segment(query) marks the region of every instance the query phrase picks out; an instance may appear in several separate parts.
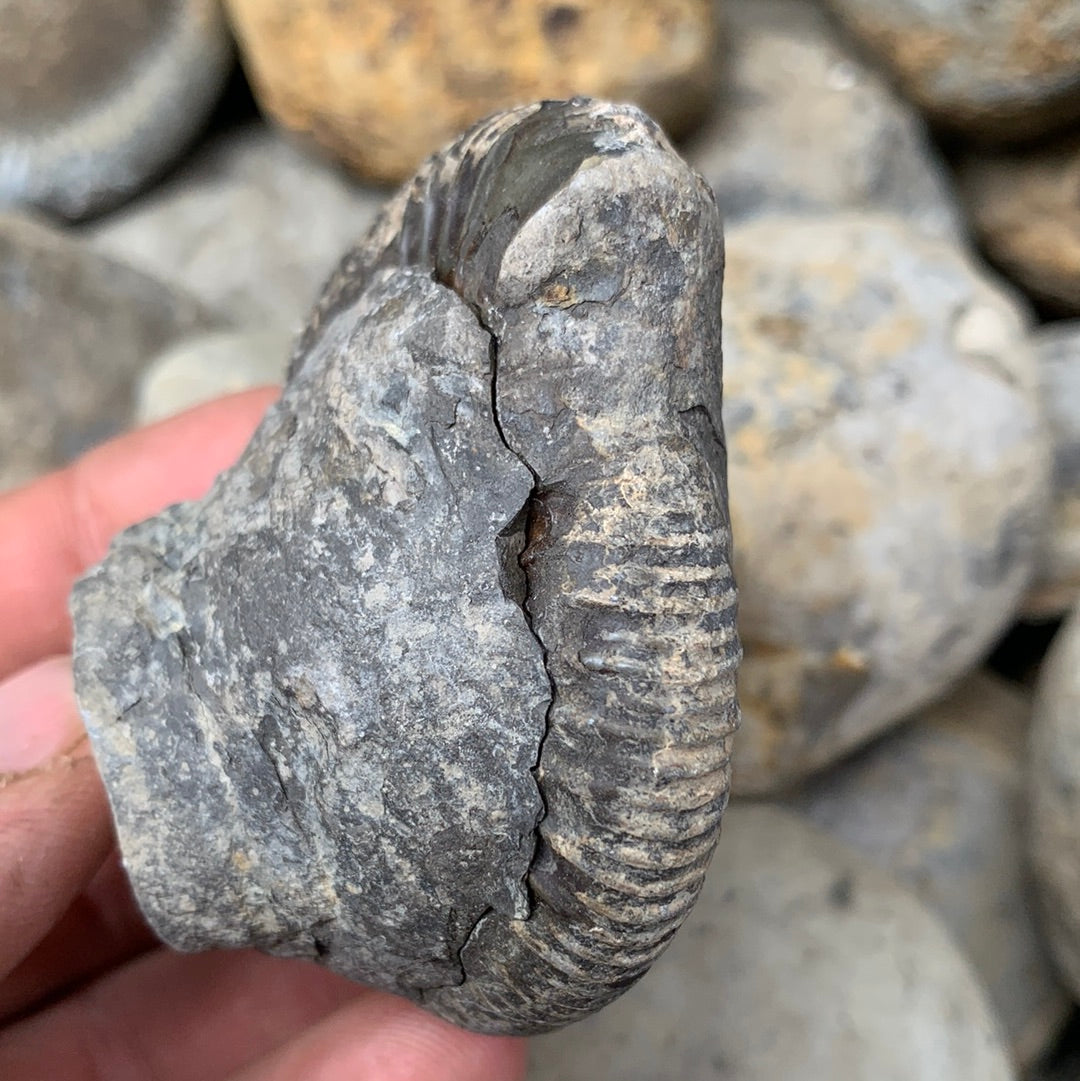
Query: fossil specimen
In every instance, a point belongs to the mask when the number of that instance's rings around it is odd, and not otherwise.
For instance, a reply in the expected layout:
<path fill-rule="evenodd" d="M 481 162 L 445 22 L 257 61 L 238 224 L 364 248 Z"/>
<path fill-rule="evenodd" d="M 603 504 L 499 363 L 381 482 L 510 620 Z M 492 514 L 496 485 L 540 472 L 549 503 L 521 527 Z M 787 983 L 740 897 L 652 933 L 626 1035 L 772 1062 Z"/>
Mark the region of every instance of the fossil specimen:
<path fill-rule="evenodd" d="M 77 691 L 115 811 L 126 863 L 144 912 L 165 940 L 183 949 L 252 944 L 276 953 L 314 957 L 348 976 L 407 995 L 462 1025 L 489 1032 L 538 1032 L 575 1020 L 609 1002 L 645 972 L 691 909 L 712 851 L 728 787 L 737 647 L 720 416 L 720 224 L 710 192 L 638 110 L 579 100 L 526 107 L 492 117 L 428 163 L 388 207 L 365 243 L 345 256 L 298 343 L 286 388 L 241 459 L 199 504 L 182 504 L 126 532 L 74 593 Z"/>

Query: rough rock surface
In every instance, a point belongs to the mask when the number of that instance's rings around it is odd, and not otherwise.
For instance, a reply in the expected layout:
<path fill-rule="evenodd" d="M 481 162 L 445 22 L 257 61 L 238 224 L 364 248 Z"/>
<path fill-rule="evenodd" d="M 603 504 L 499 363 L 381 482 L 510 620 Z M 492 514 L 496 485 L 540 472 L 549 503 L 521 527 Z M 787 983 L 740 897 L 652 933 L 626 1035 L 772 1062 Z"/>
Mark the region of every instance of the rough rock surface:
<path fill-rule="evenodd" d="M 725 407 L 742 636 L 747 653 L 739 679 L 745 722 L 736 748 L 735 789 L 740 792 L 773 790 L 831 762 L 934 698 L 974 665 L 1008 622 L 1030 579 L 1048 502 L 1049 466 L 1036 370 L 1021 306 L 977 273 L 961 251 L 886 216 L 840 215 L 820 218 L 766 217 L 728 231 L 725 294 Z"/>
<path fill-rule="evenodd" d="M 541 0 L 502 0 L 498 5 L 472 0 L 226 0 L 247 69 L 263 108 L 290 129 L 308 134 L 366 177 L 396 181 L 411 173 L 425 157 L 464 128 L 497 109 L 541 99 L 587 94 L 637 103 L 675 134 L 693 125 L 708 102 L 715 63 L 714 0 Z"/>
<path fill-rule="evenodd" d="M 136 378 L 164 345 L 212 326 L 209 316 L 194 300 L 156 280 L 101 255 L 65 235 L 29 218 L 0 215 L 0 491 L 65 463 L 131 423 Z"/>
<path fill-rule="evenodd" d="M 365 244 L 344 256 L 296 349 L 287 386 L 242 457 L 201 504 L 183 504 L 127 532 L 74 592 L 76 689 L 114 808 L 124 857 L 142 907 L 164 940 L 183 948 L 246 944 L 318 959 L 352 977 L 409 995 L 457 1022 L 486 1031 L 538 1031 L 577 1019 L 613 999 L 650 967 L 694 904 L 727 798 L 737 656 L 720 422 L 720 223 L 710 192 L 638 110 L 579 101 L 532 106 L 490 119 L 429 164 L 389 207 Z"/>
<path fill-rule="evenodd" d="M 33 205 L 73 219 L 108 208 L 129 196 L 169 163 L 199 129 L 216 101 L 232 63 L 232 47 L 218 0 L 0 0 L 0 204 Z"/>
<path fill-rule="evenodd" d="M 1032 731 L 1030 770 L 1030 838 L 1033 864 L 1039 887 L 1050 945 L 1073 995 L 1080 997 L 1080 611 L 1078 607 L 1059 632 L 1043 665 L 1037 690 Z"/>
<path fill-rule="evenodd" d="M 717 99 L 708 123 L 685 145 L 686 158 L 713 186 L 725 224 L 771 212 L 855 209 L 889 210 L 935 235 L 959 235 L 959 219 L 950 185 L 917 113 L 888 87 L 883 77 L 866 66 L 842 43 L 819 8 L 806 0 L 741 0 L 726 7 L 723 62 Z"/>
<path fill-rule="evenodd" d="M 976 231 L 989 256 L 1017 283 L 1050 307 L 1064 313 L 1080 313 L 1080 203 L 1076 194 L 1080 184 L 1080 139 L 1071 139 L 1025 153 L 968 156 L 960 173 L 961 187 Z"/>
<path fill-rule="evenodd" d="M 1023 140 L 1066 125 L 1080 116 L 1080 6 L 1073 0 L 994 0 L 990 4 L 968 0 L 824 0 L 849 30 L 889 67 L 905 92 L 935 120 L 965 133 L 993 141 Z"/>
<path fill-rule="evenodd" d="M 136 422 L 142 424 L 153 422 L 213 398 L 257 386 L 281 383 L 284 379 L 291 343 L 287 334 L 271 331 L 220 331 L 186 339 L 167 349 L 152 362 L 140 379 L 137 391 Z"/>
<path fill-rule="evenodd" d="M 898 878 L 939 915 L 979 975 L 1021 1067 L 1030 1066 L 1062 1027 L 1070 1005 L 1036 925 L 1034 895 L 1027 873 L 1023 825 L 1026 808 L 1024 779 L 1030 711 L 1029 695 L 988 673 L 967 678 L 943 701 L 928 709 L 921 717 L 810 783 L 788 805 Z"/>
<path fill-rule="evenodd" d="M 1080 321 L 1064 321 L 1044 325 L 1033 335 L 1043 392 L 1044 407 L 1053 443 L 1053 505 L 1048 534 L 1044 541 L 1035 582 L 1025 601 L 1025 614 L 1034 617 L 1058 616 L 1068 611 L 1080 596 Z"/>
<path fill-rule="evenodd" d="M 837 1081 L 845 1079 L 888 1081 L 1003 1081 L 1013 1076 L 981 987 L 937 920 L 891 878 L 795 816 L 773 808 L 737 802 L 727 812 L 716 865 L 685 928 L 647 978 L 607 1010 L 564 1031 L 533 1041 L 529 1081 L 715 1081 Z"/>
<path fill-rule="evenodd" d="M 242 326 L 298 328 L 344 247 L 361 237 L 371 225 L 386 195 L 355 184 L 337 169 L 291 145 L 285 138 L 264 126 L 254 125 L 221 135 L 202 150 L 167 183 L 129 207 L 91 224 L 85 231 L 91 243 L 104 252 L 181 285 L 232 322 Z"/>

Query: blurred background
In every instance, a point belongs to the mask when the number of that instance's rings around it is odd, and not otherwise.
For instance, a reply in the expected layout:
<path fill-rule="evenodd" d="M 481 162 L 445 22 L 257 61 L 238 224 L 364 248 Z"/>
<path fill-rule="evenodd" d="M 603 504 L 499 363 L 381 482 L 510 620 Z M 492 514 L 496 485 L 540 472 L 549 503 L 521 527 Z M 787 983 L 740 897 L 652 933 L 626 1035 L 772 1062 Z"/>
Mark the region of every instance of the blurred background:
<path fill-rule="evenodd" d="M 724 407 L 744 659 L 732 805 L 706 889 L 688 925 L 645 981 L 596 1018 L 534 1042 L 534 1081 L 683 1079 L 1080 1080 L 1080 610 L 1080 435 L 1080 0 L 159 0 L 0 0 L 0 491 L 33 479 L 116 433 L 230 391 L 283 379 L 291 342 L 338 257 L 367 230 L 394 186 L 470 123 L 506 105 L 583 94 L 640 104 L 711 184 L 725 222 Z"/>

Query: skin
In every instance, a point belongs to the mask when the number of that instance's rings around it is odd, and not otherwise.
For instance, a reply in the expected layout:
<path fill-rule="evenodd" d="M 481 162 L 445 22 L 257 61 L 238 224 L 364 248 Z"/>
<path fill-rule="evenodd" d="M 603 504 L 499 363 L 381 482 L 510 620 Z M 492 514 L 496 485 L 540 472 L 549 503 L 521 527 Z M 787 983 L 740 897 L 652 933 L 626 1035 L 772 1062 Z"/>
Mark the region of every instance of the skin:
<path fill-rule="evenodd" d="M 0 497 L 0 866 L 0 1076 L 7 1081 L 214 1081 L 228 1078 L 234 1081 L 518 1081 L 524 1075 L 524 1042 L 466 1033 L 394 996 L 360 987 L 309 963 L 271 958 L 249 950 L 182 955 L 162 947 L 140 917 L 119 863 L 107 803 L 74 702 L 69 657 L 71 634 L 65 600 L 76 576 L 103 557 L 113 534 L 171 503 L 202 496 L 218 472 L 237 458 L 276 391 L 264 388 L 217 401 L 99 447 L 69 467 Z"/>

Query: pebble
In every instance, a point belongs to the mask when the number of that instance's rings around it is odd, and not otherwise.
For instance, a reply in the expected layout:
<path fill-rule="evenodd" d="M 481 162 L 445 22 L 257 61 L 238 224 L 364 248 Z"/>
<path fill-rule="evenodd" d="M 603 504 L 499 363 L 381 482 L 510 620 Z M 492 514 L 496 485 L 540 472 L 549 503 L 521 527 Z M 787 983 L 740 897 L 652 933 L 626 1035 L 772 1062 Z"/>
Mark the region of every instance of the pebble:
<path fill-rule="evenodd" d="M 799 212 L 874 208 L 891 211 L 935 235 L 959 235 L 961 228 L 951 184 L 916 111 L 893 92 L 883 77 L 861 62 L 839 39 L 820 8 L 803 0 L 745 0 L 727 7 L 725 51 L 716 106 L 706 126 L 683 147 L 687 159 L 712 185 L 725 220 L 730 223 L 781 210 Z"/>
<path fill-rule="evenodd" d="M 993 0 L 989 3 L 969 0 L 825 0 L 844 26 L 894 75 L 903 91 L 941 125 L 991 142 L 1028 139 L 1069 124 L 1080 115 L 1080 6 L 1073 0 Z"/>
<path fill-rule="evenodd" d="M 219 96 L 234 61 L 231 43 L 219 0 L 0 0 L 0 182 L 0 205 L 33 206 L 73 220 L 102 211 L 127 199 L 175 158 L 202 127 Z"/>
<path fill-rule="evenodd" d="M 502 0 L 496 5 L 476 0 L 411 0 L 402 4 L 382 0 L 226 0 L 247 71 L 263 110 L 290 129 L 305 133 L 349 164 L 361 176 L 394 182 L 411 174 L 424 158 L 478 119 L 506 106 L 583 94 L 639 104 L 673 134 L 689 129 L 710 100 L 715 62 L 714 0 L 542 0 Z"/>
<path fill-rule="evenodd" d="M 1018 284 L 1053 311 L 1065 314 L 1080 314 L 1080 200 L 1076 197 L 1080 176 L 1080 139 L 1069 139 L 1026 153 L 970 155 L 960 170 L 961 190 L 978 238 L 991 259 Z"/>
<path fill-rule="evenodd" d="M 1028 1067 L 1046 1050 L 1068 1015 L 1070 1005 L 1036 925 L 1034 892 L 1027 873 L 1023 830 L 1026 747 L 1031 710 L 1030 695 L 990 674 L 979 673 L 964 680 L 945 700 L 927 709 L 921 716 L 810 783 L 787 803 L 827 832 L 860 852 L 871 862 L 894 875 L 940 917 L 981 978 L 1021 1067 Z"/>
<path fill-rule="evenodd" d="M 878 1081 L 1004 1081 L 1014 1076 L 983 990 L 937 919 L 894 881 L 858 855 L 791 814 L 771 807 L 738 802 L 725 813 L 723 834 L 697 906 L 665 954 L 639 984 L 594 1017 L 532 1042 L 530 1081 L 750 1081 L 870 1079 Z"/>
<path fill-rule="evenodd" d="M 1029 782 L 1032 862 L 1039 887 L 1046 930 L 1055 958 L 1074 996 L 1080 999 L 1080 608 L 1076 608 L 1056 636 L 1042 668 L 1037 689 L 1032 731 Z"/>
<path fill-rule="evenodd" d="M 1024 612 L 1030 618 L 1045 618 L 1064 615 L 1080 597 L 1080 324 L 1079 320 L 1048 323 L 1035 332 L 1034 341 L 1043 386 L 1045 411 L 1054 446 L 1053 507 L 1049 531 L 1040 558 L 1036 580 L 1025 601 Z"/>
<path fill-rule="evenodd" d="M 137 393 L 136 420 L 139 424 L 152 423 L 209 400 L 256 386 L 283 383 L 291 344 L 290 336 L 274 330 L 264 331 L 220 331 L 185 339 L 165 350 L 148 368 L 140 379 Z"/>
<path fill-rule="evenodd" d="M 196 301 L 139 272 L 104 257 L 67 235 L 28 218 L 0 215 L 0 491 L 63 464 L 131 424 L 135 381 L 145 365 L 165 344 L 212 326 L 211 319 Z"/>
<path fill-rule="evenodd" d="M 1010 620 L 1029 582 L 1049 500 L 1049 451 L 1042 421 L 1036 364 L 1027 337 L 1027 312 L 1012 296 L 980 275 L 961 251 L 889 216 L 848 214 L 828 217 L 766 217 L 728 230 L 724 309 L 724 417 L 744 659 L 739 681 L 744 722 L 735 746 L 735 792 L 774 791 L 830 763 L 940 695 L 978 662 Z"/>
<path fill-rule="evenodd" d="M 336 168 L 297 147 L 263 124 L 252 124 L 223 134 L 201 149 L 184 168 L 159 189 L 121 211 L 84 229 L 94 247 L 187 289 L 232 324 L 244 327 L 298 329 L 342 253 L 366 232 L 384 201 L 385 192 L 361 187 Z"/>

